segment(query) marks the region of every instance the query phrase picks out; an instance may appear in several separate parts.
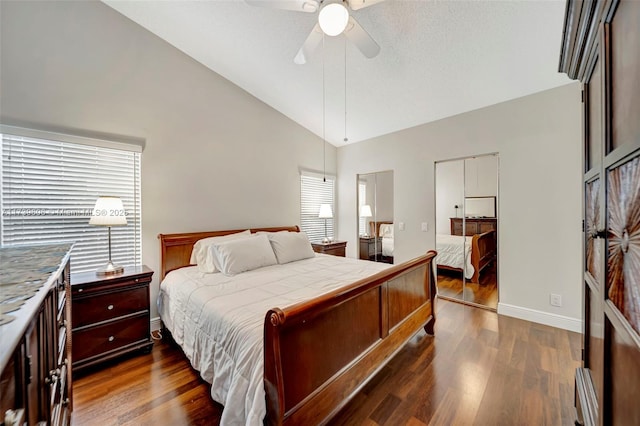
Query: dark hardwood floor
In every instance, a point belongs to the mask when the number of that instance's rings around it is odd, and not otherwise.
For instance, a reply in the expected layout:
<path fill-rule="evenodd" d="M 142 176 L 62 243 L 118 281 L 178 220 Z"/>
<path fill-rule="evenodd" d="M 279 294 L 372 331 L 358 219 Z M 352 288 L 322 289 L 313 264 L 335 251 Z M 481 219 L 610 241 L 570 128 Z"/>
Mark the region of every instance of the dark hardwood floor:
<path fill-rule="evenodd" d="M 574 417 L 573 402 L 573 376 L 580 359 L 580 335 L 566 331 L 498 315 L 492 312 L 438 299 L 435 338 L 420 331 L 329 424 L 339 425 L 572 425 Z M 74 382 L 73 425 L 218 425 L 222 407 L 210 399 L 208 385 L 198 378 L 179 348 L 165 341 L 158 341 L 150 354 L 126 358 L 78 378 Z"/>
<path fill-rule="evenodd" d="M 480 277 L 480 283 L 472 283 L 468 279 L 463 292 L 462 272 L 446 270 L 438 270 L 437 281 L 439 296 L 442 296 L 458 300 L 463 300 L 485 306 L 495 310 L 498 304 L 498 295 L 497 282 L 496 263 L 494 262 L 484 270 Z"/>

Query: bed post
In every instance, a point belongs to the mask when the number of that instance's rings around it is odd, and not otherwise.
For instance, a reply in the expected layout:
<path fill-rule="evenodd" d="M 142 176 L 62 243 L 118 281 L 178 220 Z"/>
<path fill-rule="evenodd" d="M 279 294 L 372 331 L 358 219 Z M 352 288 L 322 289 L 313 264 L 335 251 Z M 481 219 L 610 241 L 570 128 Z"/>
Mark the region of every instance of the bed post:
<path fill-rule="evenodd" d="M 264 383 L 266 396 L 267 412 L 264 423 L 267 425 L 282 425 L 285 410 L 282 365 L 280 350 L 280 327 L 284 321 L 284 314 L 282 310 L 275 308 L 267 312 L 265 320 L 264 335 Z"/>
<path fill-rule="evenodd" d="M 428 281 L 429 289 L 429 294 L 431 306 L 431 317 L 427 322 L 424 327 L 425 332 L 430 335 L 434 335 L 434 330 L 436 319 L 436 314 L 435 303 L 437 287 L 436 284 L 437 266 L 434 262 L 430 262 L 428 266 L 425 271 L 426 276 L 424 281 Z"/>

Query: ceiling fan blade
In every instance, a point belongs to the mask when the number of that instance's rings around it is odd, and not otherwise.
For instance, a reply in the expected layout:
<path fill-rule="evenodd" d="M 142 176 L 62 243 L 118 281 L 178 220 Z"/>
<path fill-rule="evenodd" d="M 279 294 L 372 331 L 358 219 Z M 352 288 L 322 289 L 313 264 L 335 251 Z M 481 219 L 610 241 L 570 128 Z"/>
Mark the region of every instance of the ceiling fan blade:
<path fill-rule="evenodd" d="M 348 3 L 351 9 L 355 11 L 384 1 L 385 0 L 348 0 Z"/>
<path fill-rule="evenodd" d="M 315 49 L 322 40 L 323 36 L 323 33 L 319 25 L 320 24 L 316 24 L 302 46 L 297 53 L 294 59 L 294 63 L 301 65 L 307 63 L 307 58 Z"/>
<path fill-rule="evenodd" d="M 360 25 L 353 17 L 349 17 L 349 22 L 345 30 L 344 34 L 363 54 L 366 58 L 373 58 L 379 53 L 380 47 L 373 39 Z"/>
<path fill-rule="evenodd" d="M 265 7 L 269 8 L 280 9 L 313 13 L 318 10 L 319 2 L 316 0 L 245 0 L 246 3 L 252 6 Z"/>

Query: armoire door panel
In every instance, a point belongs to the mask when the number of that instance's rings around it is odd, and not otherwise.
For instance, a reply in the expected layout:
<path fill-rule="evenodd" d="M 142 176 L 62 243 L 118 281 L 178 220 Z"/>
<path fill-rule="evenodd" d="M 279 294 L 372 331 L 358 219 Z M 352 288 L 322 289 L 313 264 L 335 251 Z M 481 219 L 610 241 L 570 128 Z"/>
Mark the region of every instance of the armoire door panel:
<path fill-rule="evenodd" d="M 607 175 L 607 242 L 608 246 L 607 269 L 607 296 L 636 332 L 640 333 L 640 155 L 608 170 Z"/>
<path fill-rule="evenodd" d="M 610 375 L 609 381 L 610 391 L 607 402 L 608 410 L 606 424 L 617 425 L 640 425 L 640 414 L 638 396 L 640 392 L 640 383 L 637 379 L 640 375 L 640 353 L 636 342 L 621 328 L 608 323 L 607 330 L 610 334 L 609 340 L 610 344 L 608 360 Z"/>
<path fill-rule="evenodd" d="M 598 232 L 601 226 L 601 204 L 600 179 L 597 178 L 586 184 L 585 191 L 585 268 L 595 282 L 599 285 L 602 275 L 602 250 L 603 240 L 599 237 Z"/>
<path fill-rule="evenodd" d="M 585 149 L 586 153 L 586 171 L 599 167 L 601 163 L 603 149 L 602 102 L 603 97 L 602 92 L 602 79 L 601 60 L 596 56 L 587 84 L 585 108 L 587 108 L 586 114 L 587 122 L 586 128 L 587 132 L 586 145 Z"/>
<path fill-rule="evenodd" d="M 640 52 L 640 1 L 634 0 L 627 0 L 620 2 L 608 29 L 610 63 L 611 99 L 611 149 L 615 149 L 627 143 L 637 143 L 640 132 L 640 54 L 629 54 L 629 52 Z"/>
<path fill-rule="evenodd" d="M 602 401 L 604 370 L 604 314 L 602 304 L 602 296 L 597 289 L 593 289 L 587 284 L 585 284 L 585 303 L 587 303 L 586 315 L 588 319 L 585 347 L 585 367 L 590 369 L 591 376 L 597 397 L 597 401 Z"/>

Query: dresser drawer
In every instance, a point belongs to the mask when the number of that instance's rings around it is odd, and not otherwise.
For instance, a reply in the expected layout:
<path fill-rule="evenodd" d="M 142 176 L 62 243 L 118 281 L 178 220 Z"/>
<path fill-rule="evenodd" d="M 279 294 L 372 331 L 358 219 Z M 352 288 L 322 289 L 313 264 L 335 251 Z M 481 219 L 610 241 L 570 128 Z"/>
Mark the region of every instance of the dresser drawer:
<path fill-rule="evenodd" d="M 98 355 L 103 355 L 106 353 L 140 341 L 146 341 L 149 339 L 150 327 L 148 314 L 126 318 L 98 326 L 87 328 L 73 333 L 73 337 L 72 354 L 74 363 Z"/>
<path fill-rule="evenodd" d="M 143 287 L 131 288 L 124 290 L 100 294 L 91 295 L 91 297 L 74 298 L 72 304 L 72 324 L 74 330 L 80 327 L 101 322 L 148 309 L 148 287 L 144 286 Z"/>

